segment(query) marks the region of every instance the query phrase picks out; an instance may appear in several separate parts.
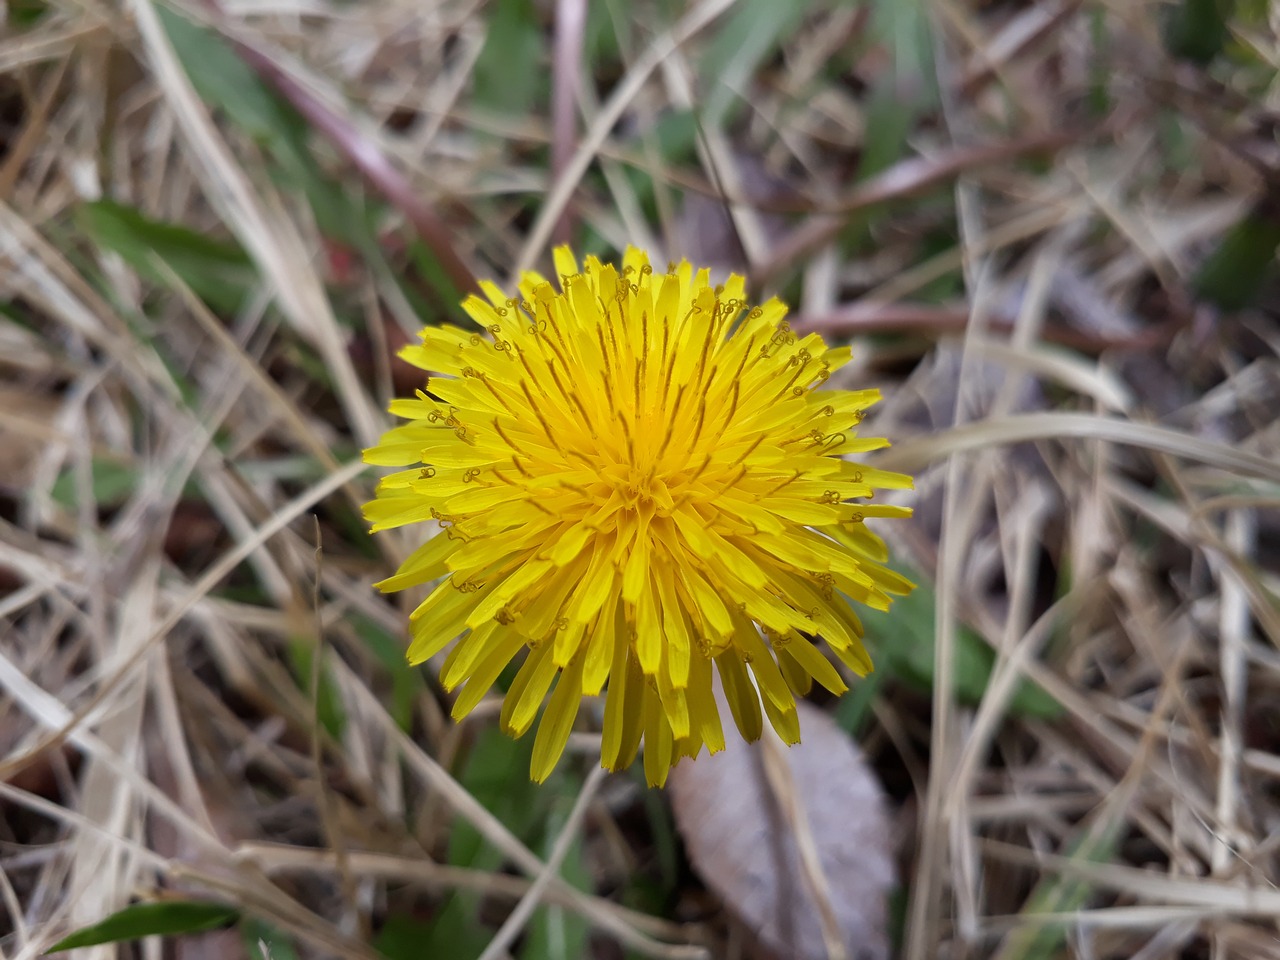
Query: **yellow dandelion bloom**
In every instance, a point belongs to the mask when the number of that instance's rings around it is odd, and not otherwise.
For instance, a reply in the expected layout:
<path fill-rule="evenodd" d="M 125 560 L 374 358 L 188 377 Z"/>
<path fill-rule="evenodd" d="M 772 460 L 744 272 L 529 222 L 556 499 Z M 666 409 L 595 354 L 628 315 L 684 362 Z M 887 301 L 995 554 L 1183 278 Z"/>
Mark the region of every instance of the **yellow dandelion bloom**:
<path fill-rule="evenodd" d="M 872 669 L 850 599 L 881 610 L 912 585 L 884 566 L 886 547 L 862 520 L 909 515 L 908 508 L 867 503 L 876 488 L 910 488 L 911 478 L 847 460 L 844 456 L 887 446 L 887 440 L 857 438 L 855 430 L 878 391 L 817 390 L 850 357 L 848 348 L 829 349 L 817 334 L 800 337 L 789 329 L 780 300 L 749 308 L 741 276 L 716 286 L 685 262 L 656 274 L 642 251 L 627 250 L 621 269 L 589 257 L 582 272 L 566 247 L 554 256 L 560 290 L 536 273 L 525 273 L 517 300 L 490 284 L 462 305 L 479 329 L 428 327 L 400 356 L 432 375 L 414 399 L 395 399 L 389 411 L 410 421 L 391 430 L 364 457 L 373 465 L 410 467 L 383 478 L 365 512 L 375 531 L 428 521 L 441 528 L 379 586 L 384 592 L 440 581 L 411 615 L 410 663 L 419 663 L 454 644 L 440 672 L 446 690 L 460 689 L 452 716 L 465 717 L 520 652 L 528 650 L 504 698 L 500 724 L 514 737 L 526 733 L 547 701 L 534 746 L 531 776 L 545 780 L 562 753 L 583 698 L 605 692 L 601 760 L 611 770 L 631 764 L 643 740 L 647 781 L 661 786 L 676 759 L 725 746 L 712 683 L 717 672 L 737 729 L 748 741 L 760 737 L 764 715 L 785 742 L 800 739 L 795 700 L 815 681 L 837 695 L 847 688 L 815 638 L 859 676 Z"/>

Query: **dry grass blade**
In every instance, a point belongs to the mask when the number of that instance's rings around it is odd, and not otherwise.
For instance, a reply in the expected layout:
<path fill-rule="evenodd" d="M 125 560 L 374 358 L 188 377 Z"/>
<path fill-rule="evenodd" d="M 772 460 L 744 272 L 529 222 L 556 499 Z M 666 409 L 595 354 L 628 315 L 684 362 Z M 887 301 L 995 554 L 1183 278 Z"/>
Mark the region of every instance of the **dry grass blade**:
<path fill-rule="evenodd" d="M 1051 438 L 1090 439 L 1130 445 L 1190 459 L 1228 471 L 1256 477 L 1272 482 L 1280 482 L 1280 460 L 1228 446 L 1164 427 L 1112 418 L 1066 413 L 1039 413 L 1012 416 L 961 425 L 936 435 L 902 442 L 879 460 L 885 467 L 898 470 L 915 471 L 955 453 L 984 449 L 993 445 L 1004 445 Z"/>
<path fill-rule="evenodd" d="M 919 334 L 943 337 L 962 332 L 970 321 L 971 313 L 967 307 L 900 303 L 854 302 L 826 312 L 800 314 L 794 324 L 796 330 L 818 332 L 826 336 L 862 336 L 876 334 Z M 1146 350 L 1167 345 L 1185 325 L 1181 321 L 1175 320 L 1160 326 L 1131 334 L 1103 335 L 1057 326 L 1044 330 L 1041 335 L 1044 340 L 1090 354 L 1119 350 Z M 1007 333 L 1014 329 L 1014 320 L 1006 314 L 988 318 L 987 327 L 994 332 Z"/>
<path fill-rule="evenodd" d="M 541 877 L 545 871 L 545 864 L 515 836 L 501 821 L 482 805 L 438 763 L 401 731 L 393 726 L 391 718 L 382 713 L 378 720 L 386 723 L 386 733 L 397 745 L 407 762 L 427 785 L 439 792 L 447 805 L 474 827 L 485 839 L 531 877 Z M 671 960 L 699 960 L 705 956 L 705 951 L 698 947 L 662 944 L 640 933 L 611 912 L 598 906 L 590 898 L 551 875 L 547 881 L 575 901 L 577 908 L 590 917 L 593 923 L 617 937 L 620 941 L 648 956 L 667 958 Z M 362 688 L 357 688 L 359 695 L 365 697 L 372 696 Z"/>
<path fill-rule="evenodd" d="M 369 137 L 350 120 L 329 107 L 266 53 L 243 41 L 237 41 L 236 48 L 245 61 L 254 67 L 266 81 L 284 97 L 315 130 L 322 134 L 339 149 L 344 157 L 409 221 L 440 263 L 460 293 L 466 294 L 478 289 L 477 277 L 458 252 L 457 245 L 449 228 L 422 199 L 407 179 Z M 220 9 L 215 0 L 205 0 L 211 6 Z"/>
<path fill-rule="evenodd" d="M 348 857 L 351 870 L 359 876 L 420 884 L 442 891 L 460 889 L 515 900 L 525 897 L 534 881 L 520 877 L 452 866 L 417 857 L 404 857 L 353 850 Z M 581 897 L 580 892 L 552 881 L 543 892 L 544 902 L 572 910 L 593 923 L 601 914 L 611 914 L 621 924 L 651 936 L 675 941 L 682 935 L 681 929 L 670 922 L 602 900 L 592 900 Z M 337 856 L 331 851 L 269 843 L 255 843 L 242 845 L 234 854 L 237 860 L 252 864 L 270 876 L 316 871 L 337 872 Z M 627 944 L 644 955 L 661 957 L 700 956 L 701 951 L 658 943 L 641 941 Z M 616 932 L 616 925 L 602 929 Z"/>
<path fill-rule="evenodd" d="M 1021 156 L 1056 152 L 1078 139 L 1073 135 L 1057 133 L 1051 135 L 1034 137 L 1024 141 L 978 147 L 959 148 L 937 158 L 916 158 L 904 161 L 856 188 L 850 196 L 834 205 L 833 216 L 814 216 L 807 225 L 796 230 L 770 252 L 769 259 L 756 270 L 752 278 L 757 287 L 766 287 L 777 280 L 782 272 L 806 255 L 811 254 L 830 242 L 848 222 L 850 214 L 893 199 L 908 197 L 942 182 L 949 181 L 975 168 L 1005 162 Z"/>
<path fill-rule="evenodd" d="M 523 243 L 511 274 L 511 287 L 515 286 L 522 274 L 531 267 L 546 245 L 554 228 L 579 182 L 612 129 L 653 72 L 671 53 L 734 5 L 734 0 L 701 0 L 670 30 L 660 35 L 631 66 L 587 131 L 569 163 L 553 185 Z"/>
<path fill-rule="evenodd" d="M 6 779 L 69 737 L 74 739 L 80 735 L 78 729 L 104 702 L 155 646 L 163 641 L 169 633 L 211 589 L 239 564 L 268 540 L 295 520 L 305 511 L 366 469 L 362 461 L 346 465 L 305 492 L 272 516 L 271 520 L 246 540 L 223 556 L 198 579 L 137 648 L 102 679 L 93 695 L 73 713 L 59 710 L 57 723 L 48 724 L 55 732 L 35 747 L 0 763 L 0 780 Z M 10 673 L 11 682 L 20 683 L 26 679 L 18 670 Z"/>
<path fill-rule="evenodd" d="M 256 191 L 217 130 L 205 106 L 201 102 L 164 31 L 150 0 L 132 0 L 131 4 L 153 68 L 161 79 L 160 88 L 171 103 L 177 123 L 191 142 L 191 155 L 202 164 L 206 184 L 214 187 L 211 199 L 222 209 L 229 224 L 272 285 L 283 310 L 299 332 L 315 343 L 338 385 L 338 393 L 362 443 L 371 444 L 380 433 L 378 417 L 353 368 L 342 335 L 298 230 L 281 210 Z"/>
<path fill-rule="evenodd" d="M 558 0 L 556 7 L 555 38 L 553 63 L 551 122 L 552 126 L 551 174 L 556 182 L 563 176 L 572 158 L 576 139 L 577 95 L 582 83 L 583 47 L 587 16 L 587 0 Z M 556 224 L 551 235 L 555 244 L 570 243 L 573 233 L 570 211 L 566 209 Z"/>
<path fill-rule="evenodd" d="M 1175 878 L 1113 864 L 1095 864 L 1049 854 L 1034 854 L 1022 848 L 991 842 L 985 845 L 993 856 L 1013 863 L 1030 863 L 1066 875 L 1080 878 L 1140 900 L 1157 900 L 1221 914 L 1273 917 L 1280 911 L 1280 890 L 1273 887 L 1268 889 L 1222 883 L 1202 878 Z"/>
<path fill-rule="evenodd" d="M 596 768 L 588 776 L 546 861 L 533 883 L 481 955 L 479 960 L 500 960 L 520 933 L 539 903 L 548 887 L 559 871 L 586 814 L 588 806 L 606 775 L 604 768 Z"/>

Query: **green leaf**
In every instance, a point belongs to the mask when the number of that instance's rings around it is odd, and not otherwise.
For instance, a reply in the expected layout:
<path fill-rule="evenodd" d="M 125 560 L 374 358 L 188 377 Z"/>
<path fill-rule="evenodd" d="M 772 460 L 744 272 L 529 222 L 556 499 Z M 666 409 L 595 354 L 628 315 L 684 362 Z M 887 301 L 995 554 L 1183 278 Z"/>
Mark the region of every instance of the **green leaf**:
<path fill-rule="evenodd" d="M 202 299 L 219 312 L 232 313 L 239 309 L 257 278 L 251 260 L 238 246 L 207 237 L 180 225 L 152 220 L 133 208 L 106 200 L 83 204 L 78 210 L 77 223 L 100 247 L 118 254 L 141 276 L 155 283 L 168 285 L 165 272 L 157 268 L 156 261 L 161 261 Z"/>
<path fill-rule="evenodd" d="M 1264 27 L 1268 22 L 1270 0 L 1238 0 L 1237 8 L 1240 20 L 1247 25 L 1253 27 Z"/>
<path fill-rule="evenodd" d="M 918 119 L 937 105 L 939 97 L 936 81 L 929 5 L 920 0 L 875 0 L 870 29 L 876 42 L 891 53 L 891 69 L 875 79 L 867 104 L 866 137 L 856 179 L 865 180 L 889 168 L 908 154 L 908 138 Z"/>
<path fill-rule="evenodd" d="M 564 797 L 575 797 L 581 784 L 562 764 L 543 785 L 533 784 L 528 774 L 534 738 L 530 735 L 514 741 L 490 725 L 479 730 L 457 773 L 461 785 L 525 844 L 535 850 L 545 845 L 556 831 L 548 825 L 555 817 L 568 815 L 557 807 Z M 475 931 L 485 931 L 481 949 L 493 934 L 479 921 L 479 895 L 461 891 L 452 896 L 433 922 L 431 934 L 448 947 L 438 954 L 465 959 L 476 954 L 456 947 L 454 942 L 470 944 Z M 457 817 L 449 839 L 447 854 L 449 864 L 483 870 L 498 870 L 506 857 L 486 842 L 470 824 Z M 576 938 L 574 921 L 564 917 L 563 922 L 544 920 L 548 942 L 555 942 L 556 937 Z M 565 875 L 572 880 L 578 867 L 566 861 Z M 415 956 L 437 955 L 419 944 Z M 582 956 L 586 951 L 567 950 L 562 956 Z"/>
<path fill-rule="evenodd" d="M 699 132 L 697 119 L 691 111 L 680 109 L 665 110 L 645 135 L 646 140 L 662 159 L 665 167 L 679 167 L 696 161 L 696 145 Z M 641 166 L 624 167 L 624 174 L 631 184 L 641 209 L 651 218 L 656 220 L 659 215 L 656 199 L 656 185 L 649 170 Z M 577 247 L 585 254 L 589 252 L 598 255 L 614 248 L 611 242 L 588 226 L 582 231 L 588 235 Z"/>
<path fill-rule="evenodd" d="M 345 727 L 346 717 L 337 688 L 328 670 L 322 669 L 317 695 L 316 710 L 320 723 L 333 738 L 340 738 Z M 314 637 L 293 637 L 289 643 L 288 652 L 295 676 L 301 690 L 309 696 L 312 688 L 312 668 L 315 649 Z"/>
<path fill-rule="evenodd" d="M 138 467 L 107 458 L 96 458 L 91 463 L 91 490 L 96 507 L 109 509 L 122 506 L 134 493 L 142 481 Z M 68 509 L 73 509 L 80 503 L 74 467 L 67 467 L 60 472 L 50 491 L 51 498 L 60 505 Z M 189 479 L 184 485 L 182 492 L 183 498 L 195 498 L 199 496 L 199 488 L 195 481 Z"/>
<path fill-rule="evenodd" d="M 1228 21 L 1233 13 L 1235 0 L 1183 0 L 1180 4 L 1171 10 L 1164 24 L 1165 45 L 1171 55 L 1200 65 L 1207 65 L 1221 52 L 1229 35 Z"/>
<path fill-rule="evenodd" d="M 871 32 L 877 43 L 887 48 L 892 55 L 891 76 L 893 85 L 901 92 L 914 87 L 917 91 L 920 107 L 931 107 L 937 104 L 936 70 L 934 62 L 932 24 L 933 8 L 927 0 L 874 0 L 871 25 Z"/>
<path fill-rule="evenodd" d="M 839 726 L 856 739 L 860 737 L 865 724 L 872 714 L 871 709 L 876 697 L 880 692 L 889 673 L 887 668 L 883 669 L 877 663 L 877 669 L 853 685 L 849 691 L 839 698 L 835 708 L 834 719 Z"/>
<path fill-rule="evenodd" d="M 458 304 L 464 300 L 469 292 L 460 290 L 450 275 L 441 265 L 437 257 L 423 241 L 415 236 L 408 245 L 407 252 L 410 260 L 416 267 L 418 273 L 429 289 L 436 292 L 438 300 L 433 303 L 421 297 L 411 284 L 401 283 L 401 288 L 419 318 L 428 323 L 439 323 L 452 318 Z"/>
<path fill-rule="evenodd" d="M 1107 11 L 1100 6 L 1090 11 L 1088 16 L 1091 50 L 1089 65 L 1089 82 L 1087 103 L 1094 118 L 1100 120 L 1110 112 L 1111 106 L 1110 84 L 1112 77 L 1113 51 L 1112 37 L 1107 20 Z"/>
<path fill-rule="evenodd" d="M 902 571 L 918 585 L 910 595 L 895 599 L 889 612 L 859 609 L 858 613 L 866 628 L 868 645 L 878 671 L 883 671 L 930 693 L 934 688 L 934 664 L 936 597 L 932 588 L 921 576 Z M 962 704 L 977 705 L 985 694 L 995 663 L 995 654 L 977 633 L 961 624 L 956 634 L 953 657 L 954 694 Z M 1054 698 L 1032 682 L 1023 679 L 1018 685 L 1007 706 L 1011 714 L 1049 719 L 1060 715 L 1063 709 Z"/>
<path fill-rule="evenodd" d="M 553 791 L 539 787 L 530 780 L 528 771 L 532 753 L 533 735 L 514 740 L 492 727 L 487 727 L 479 732 L 459 778 L 463 786 L 485 807 L 527 844 L 535 841 L 547 811 L 547 802 Z M 490 847 L 470 825 L 458 820 L 450 839 L 448 857 L 450 864 L 492 870 L 501 864 L 502 855 Z"/>
<path fill-rule="evenodd" d="M 9 0 L 8 7 L 8 21 L 14 28 L 31 28 L 48 13 L 49 5 L 43 0 Z"/>
<path fill-rule="evenodd" d="M 650 830 L 650 837 L 657 877 L 663 895 L 670 903 L 681 881 L 680 870 L 680 844 L 670 806 L 661 791 L 646 787 L 643 794 L 645 812 Z M 645 783 L 640 767 L 636 764 L 631 772 L 637 783 Z"/>
<path fill-rule="evenodd" d="M 96 459 L 91 463 L 92 480 L 91 487 L 97 507 L 113 508 L 122 505 L 134 491 L 139 481 L 138 472 L 135 467 L 106 459 Z M 50 495 L 55 502 L 69 509 L 74 509 L 78 503 L 77 481 L 74 468 L 67 468 L 60 473 L 51 488 Z"/>
<path fill-rule="evenodd" d="M 247 955 L 254 960 L 299 960 L 298 952 L 290 938 L 272 925 L 255 917 L 245 917 L 240 924 L 240 931 Z"/>
<path fill-rule="evenodd" d="M 555 785 L 563 774 L 558 770 L 546 786 L 540 787 L 530 781 L 528 772 L 532 751 L 533 736 L 513 740 L 492 726 L 481 729 L 460 771 L 459 780 L 468 791 L 527 845 L 536 846 L 543 837 L 549 803 L 556 795 Z M 437 954 L 466 960 L 479 954 L 493 934 L 479 919 L 480 896 L 472 893 L 460 892 L 453 895 L 433 921 L 430 934 L 447 947 Z M 459 818 L 455 819 L 448 846 L 448 862 L 453 865 L 485 870 L 499 869 L 504 859 L 503 855 L 488 844 L 472 826 Z M 422 947 L 420 941 L 414 957 L 436 955 Z M 471 946 L 478 942 L 480 947 L 472 951 Z"/>
<path fill-rule="evenodd" d="M 625 68 L 621 51 L 624 44 L 630 48 L 634 26 L 629 17 L 623 12 L 620 0 L 605 0 L 588 5 L 584 35 L 583 54 L 587 70 L 591 76 L 609 76 L 623 72 Z"/>
<path fill-rule="evenodd" d="M 734 88 L 718 81 L 728 71 L 745 77 L 752 75 L 760 63 L 776 49 L 781 41 L 794 32 L 808 12 L 809 4 L 795 0 L 781 3 L 776 0 L 740 0 L 718 29 L 699 64 L 700 73 L 711 81 L 712 85 L 706 97 L 704 116 L 709 124 L 718 126 L 734 101 L 741 103 L 741 98 Z"/>
<path fill-rule="evenodd" d="M 166 32 L 196 91 L 206 102 L 224 111 L 235 125 L 264 145 L 271 145 L 282 138 L 305 134 L 305 124 L 295 111 L 264 84 L 221 35 L 191 21 L 164 5 L 156 7 Z"/>
<path fill-rule="evenodd" d="M 531 0 L 497 0 L 489 5 L 492 13 L 485 42 L 474 66 L 474 96 L 477 104 L 494 111 L 516 115 L 526 115 L 533 103 L 546 100 L 547 74 L 542 55 L 544 45 L 543 30 L 538 22 L 536 10 Z"/>
<path fill-rule="evenodd" d="M 408 733 L 412 725 L 414 700 L 426 688 L 421 671 L 408 665 L 405 656 L 405 643 L 402 639 L 389 633 L 368 617 L 358 613 L 351 613 L 350 618 L 351 625 L 391 676 L 392 680 L 391 715 L 401 729 Z"/>
<path fill-rule="evenodd" d="M 1227 311 L 1241 310 L 1255 301 L 1269 277 L 1274 276 L 1276 255 L 1280 245 L 1280 211 L 1274 202 L 1269 209 L 1265 201 L 1252 210 L 1223 237 L 1217 248 L 1204 263 L 1193 281 L 1193 289 L 1199 297 Z"/>
<path fill-rule="evenodd" d="M 321 231 L 327 236 L 347 240 L 362 252 L 376 245 L 368 214 L 338 185 L 321 172 L 308 145 L 309 125 L 293 106 L 271 89 L 220 34 L 190 21 L 162 5 L 157 8 L 176 53 L 198 94 L 206 103 L 224 112 L 230 120 L 264 148 L 276 165 L 275 178 L 284 185 L 300 189 L 307 198 Z"/>
<path fill-rule="evenodd" d="M 492 938 L 493 933 L 474 916 L 475 910 L 468 911 L 458 895 L 453 895 L 431 921 L 424 921 L 400 914 L 393 914 L 387 918 L 374 943 L 375 949 L 389 960 L 418 960 L 425 957 L 446 957 L 450 960 L 472 960 L 480 955 Z"/>
<path fill-rule="evenodd" d="M 909 103 L 904 103 L 895 93 L 881 85 L 871 94 L 866 105 L 866 137 L 858 167 L 857 179 L 866 180 L 884 171 L 906 156 L 908 149 L 908 139 L 919 114 L 918 109 Z"/>
<path fill-rule="evenodd" d="M 1020 911 L 1023 915 L 1032 916 L 1048 913 L 1070 915 L 1084 907 L 1095 890 L 1089 881 L 1069 876 L 1047 876 L 1038 883 Z M 1045 960 L 1060 956 L 1071 921 L 1064 919 L 1061 924 L 1034 926 L 1016 929 L 1009 934 L 996 955 L 996 960 Z M 1123 822 L 1119 818 L 1112 824 L 1098 824 L 1073 838 L 1066 851 L 1066 856 L 1074 862 L 1103 864 L 1111 861 L 1115 854 Z"/>
<path fill-rule="evenodd" d="M 200 901 L 165 901 L 133 904 L 92 925 L 75 932 L 59 941 L 47 952 L 54 953 L 75 948 L 137 939 L 156 935 L 167 936 L 196 933 L 221 928 L 237 920 L 240 915 L 238 910 L 223 904 Z"/>
<path fill-rule="evenodd" d="M 677 165 L 692 161 L 696 158 L 696 149 L 698 133 L 697 119 L 692 111 L 681 109 L 675 109 L 664 112 L 654 125 L 654 131 L 661 156 L 666 164 Z"/>

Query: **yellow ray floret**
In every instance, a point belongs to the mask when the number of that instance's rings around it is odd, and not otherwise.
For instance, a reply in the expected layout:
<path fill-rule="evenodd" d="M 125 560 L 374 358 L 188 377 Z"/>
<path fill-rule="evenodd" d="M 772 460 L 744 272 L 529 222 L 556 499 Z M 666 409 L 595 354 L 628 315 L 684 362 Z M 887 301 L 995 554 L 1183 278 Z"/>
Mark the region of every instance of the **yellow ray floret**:
<path fill-rule="evenodd" d="M 643 741 L 647 780 L 661 785 L 674 761 L 725 745 L 712 679 L 718 674 L 737 729 L 747 740 L 760 737 L 764 717 L 788 743 L 799 739 L 795 700 L 815 681 L 838 695 L 846 686 L 816 640 L 858 675 L 871 669 L 850 599 L 882 610 L 912 585 L 883 566 L 885 544 L 862 524 L 865 518 L 908 515 L 906 508 L 864 503 L 877 489 L 910 487 L 912 479 L 844 459 L 888 442 L 857 437 L 856 428 L 879 392 L 819 389 L 850 354 L 790 330 L 781 301 L 749 307 L 741 276 L 716 286 L 685 262 L 655 274 L 643 253 L 629 248 L 620 269 L 589 257 L 582 271 L 566 247 L 554 252 L 560 289 L 533 272 L 525 274 L 518 298 L 508 299 L 491 283 L 462 305 L 476 327 L 428 327 L 400 356 L 431 374 L 415 398 L 394 400 L 390 412 L 407 419 L 364 454 L 368 463 L 409 468 L 385 477 L 365 512 L 375 531 L 430 520 L 440 529 L 379 587 L 390 591 L 439 581 L 411 616 L 410 662 L 419 663 L 453 645 L 440 674 L 447 689 L 462 688 L 452 713 L 464 717 L 521 651 L 527 651 L 505 697 L 500 722 L 513 736 L 525 733 L 547 703 L 535 740 L 531 775 L 544 780 L 561 756 L 583 698 L 605 691 L 601 762 L 612 770 L 632 763 Z"/>

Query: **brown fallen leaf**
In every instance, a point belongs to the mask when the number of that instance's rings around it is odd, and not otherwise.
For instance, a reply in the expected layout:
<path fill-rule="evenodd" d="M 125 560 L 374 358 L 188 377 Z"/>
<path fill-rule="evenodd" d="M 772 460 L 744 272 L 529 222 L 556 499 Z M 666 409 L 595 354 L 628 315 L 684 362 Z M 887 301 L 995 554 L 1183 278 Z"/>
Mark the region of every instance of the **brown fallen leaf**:
<path fill-rule="evenodd" d="M 676 765 L 668 782 L 675 819 L 695 871 L 770 955 L 801 960 L 884 960 L 889 956 L 886 897 L 896 882 L 893 836 L 882 788 L 853 742 L 825 713 L 805 702 L 798 703 L 803 741 L 787 748 L 767 729 L 769 740 L 749 744 L 732 737 L 725 751 Z"/>

